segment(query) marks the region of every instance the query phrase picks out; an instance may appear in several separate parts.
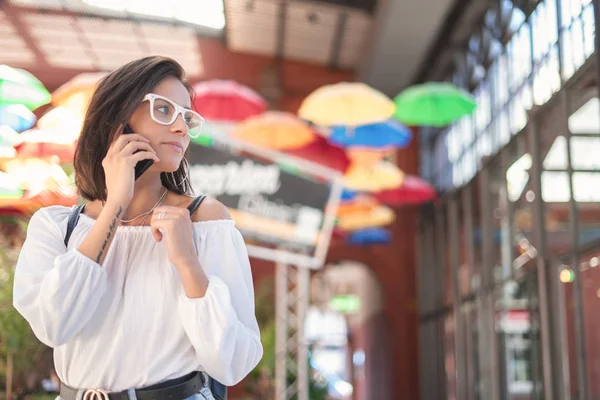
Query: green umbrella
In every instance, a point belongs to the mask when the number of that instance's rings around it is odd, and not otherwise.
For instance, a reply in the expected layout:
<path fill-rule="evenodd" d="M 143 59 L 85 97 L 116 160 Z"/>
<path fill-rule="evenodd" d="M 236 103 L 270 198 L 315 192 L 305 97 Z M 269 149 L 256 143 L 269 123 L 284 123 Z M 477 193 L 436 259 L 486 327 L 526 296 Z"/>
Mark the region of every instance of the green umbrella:
<path fill-rule="evenodd" d="M 39 80 L 28 72 L 20 69 L 10 67 L 6 65 L 0 65 L 0 106 L 15 104 L 20 104 L 24 105 L 31 110 L 35 109 L 50 102 L 51 98 L 50 94 Z"/>
<path fill-rule="evenodd" d="M 423 84 L 410 86 L 394 98 L 396 106 L 394 117 L 406 125 L 417 126 L 428 126 L 443 127 L 457 120 L 466 115 L 470 115 L 476 107 L 474 99 L 471 95 L 452 84 L 440 82 L 431 82 Z"/>

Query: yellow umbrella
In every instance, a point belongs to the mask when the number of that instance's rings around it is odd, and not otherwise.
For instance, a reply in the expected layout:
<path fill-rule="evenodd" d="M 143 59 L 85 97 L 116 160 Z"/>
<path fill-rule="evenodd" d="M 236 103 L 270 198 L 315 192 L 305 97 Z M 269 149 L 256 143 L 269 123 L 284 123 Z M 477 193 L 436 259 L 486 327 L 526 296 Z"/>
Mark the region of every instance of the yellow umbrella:
<path fill-rule="evenodd" d="M 83 73 L 76 76 L 61 86 L 52 93 L 52 99 L 51 101 L 54 106 L 62 106 L 73 110 L 83 115 L 86 111 L 92 96 L 95 90 L 97 85 L 102 78 L 107 75 L 105 72 L 100 72 L 96 73 Z"/>
<path fill-rule="evenodd" d="M 361 229 L 379 227 L 388 225 L 395 221 L 396 216 L 394 211 L 390 208 L 386 206 L 378 205 L 369 210 L 365 210 L 356 212 L 339 217 L 337 221 L 337 226 L 344 231 L 353 231 Z"/>
<path fill-rule="evenodd" d="M 344 178 L 346 187 L 350 190 L 368 192 L 378 192 L 384 190 L 393 189 L 401 186 L 404 179 L 405 174 L 392 163 L 388 161 L 382 161 L 374 165 L 368 166 L 357 164 L 352 164 L 347 171 Z"/>
<path fill-rule="evenodd" d="M 259 146 L 279 150 L 290 150 L 303 147 L 315 140 L 316 136 L 308 125 L 291 113 L 275 111 L 268 111 L 266 113 L 247 119 L 235 128 L 232 134 L 233 138 Z"/>
<path fill-rule="evenodd" d="M 319 125 L 329 126 L 338 125 L 355 126 L 381 122 L 391 117 L 395 111 L 395 106 L 391 99 L 384 94 L 363 83 L 357 82 L 343 82 L 335 84 L 322 86 L 305 98 L 298 112 L 300 117 Z"/>

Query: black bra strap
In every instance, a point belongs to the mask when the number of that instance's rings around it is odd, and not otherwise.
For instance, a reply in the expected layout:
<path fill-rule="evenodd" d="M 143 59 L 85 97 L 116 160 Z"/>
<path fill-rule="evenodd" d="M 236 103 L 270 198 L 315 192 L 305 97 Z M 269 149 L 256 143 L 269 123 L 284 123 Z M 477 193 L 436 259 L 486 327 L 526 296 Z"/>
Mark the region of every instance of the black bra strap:
<path fill-rule="evenodd" d="M 206 197 L 205 195 L 201 195 L 201 196 L 196 197 L 190 204 L 187 208 L 189 211 L 190 215 L 193 215 L 194 213 L 198 208 Z"/>
<path fill-rule="evenodd" d="M 73 209 L 69 217 L 66 234 L 64 240 L 65 247 L 67 247 L 71 235 L 78 222 L 80 215 L 83 211 L 85 206 L 85 204 L 77 206 Z"/>

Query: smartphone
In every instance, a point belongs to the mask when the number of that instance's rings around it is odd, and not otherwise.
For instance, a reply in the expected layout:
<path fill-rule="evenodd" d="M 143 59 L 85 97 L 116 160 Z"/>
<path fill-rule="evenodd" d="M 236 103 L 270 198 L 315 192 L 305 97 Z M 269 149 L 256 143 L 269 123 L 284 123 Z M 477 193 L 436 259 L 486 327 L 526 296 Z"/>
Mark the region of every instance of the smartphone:
<path fill-rule="evenodd" d="M 145 159 L 147 160 L 142 160 L 137 163 L 135 167 L 135 177 L 136 181 L 149 167 L 153 165 L 154 161 L 150 159 Z M 127 134 L 134 133 L 129 125 L 129 124 L 126 124 L 123 131 L 123 134 Z"/>

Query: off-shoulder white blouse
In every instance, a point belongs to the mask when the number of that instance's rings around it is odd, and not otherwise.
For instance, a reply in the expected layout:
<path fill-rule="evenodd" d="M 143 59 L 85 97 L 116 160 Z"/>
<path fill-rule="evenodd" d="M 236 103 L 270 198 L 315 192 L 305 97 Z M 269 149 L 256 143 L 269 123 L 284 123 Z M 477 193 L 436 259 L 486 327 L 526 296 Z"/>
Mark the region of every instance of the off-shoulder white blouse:
<path fill-rule="evenodd" d="M 186 296 L 176 269 L 169 261 L 165 241 L 157 243 L 148 226 L 119 226 L 102 267 L 79 252 L 77 248 L 96 221 L 82 214 L 66 249 L 63 242 L 71 207 L 53 206 L 38 210 L 30 220 L 26 239 L 17 264 L 14 285 L 14 307 L 25 317 L 40 340 L 54 349 L 55 364 L 59 378 L 73 388 L 101 388 L 108 391 L 116 391 L 147 386 L 162 381 L 179 377 L 195 370 L 202 370 L 225 385 L 234 385 L 242 379 L 257 365 L 263 353 L 254 305 L 254 294 L 248 254 L 242 237 L 231 220 L 194 222 L 194 240 L 200 264 L 209 278 L 208 290 L 203 298 L 191 299 Z"/>

